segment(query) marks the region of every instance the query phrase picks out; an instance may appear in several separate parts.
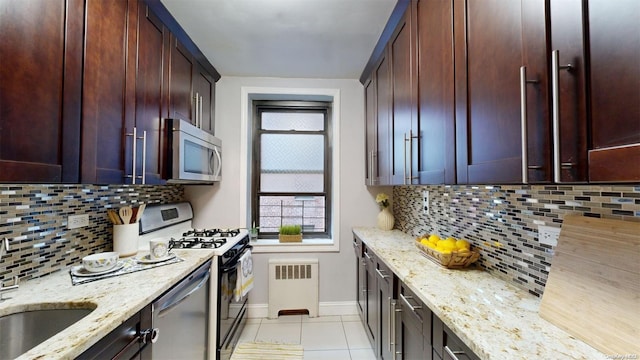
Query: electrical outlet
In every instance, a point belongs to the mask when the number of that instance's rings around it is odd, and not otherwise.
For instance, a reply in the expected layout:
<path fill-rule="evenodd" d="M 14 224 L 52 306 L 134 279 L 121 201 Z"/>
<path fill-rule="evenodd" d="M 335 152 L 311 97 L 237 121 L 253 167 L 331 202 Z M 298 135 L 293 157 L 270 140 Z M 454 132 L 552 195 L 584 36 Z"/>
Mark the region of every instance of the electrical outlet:
<path fill-rule="evenodd" d="M 558 239 L 560 232 L 560 228 L 553 227 L 541 225 L 538 226 L 539 242 L 542 244 L 553 246 L 557 246 Z"/>
<path fill-rule="evenodd" d="M 89 216 L 88 214 L 84 214 L 82 215 L 70 215 L 68 218 L 68 222 L 67 229 L 73 229 L 78 228 L 85 227 L 89 225 Z"/>
<path fill-rule="evenodd" d="M 429 213 L 429 191 L 427 190 L 423 190 L 422 194 L 423 200 L 423 213 L 424 215 L 428 215 Z"/>

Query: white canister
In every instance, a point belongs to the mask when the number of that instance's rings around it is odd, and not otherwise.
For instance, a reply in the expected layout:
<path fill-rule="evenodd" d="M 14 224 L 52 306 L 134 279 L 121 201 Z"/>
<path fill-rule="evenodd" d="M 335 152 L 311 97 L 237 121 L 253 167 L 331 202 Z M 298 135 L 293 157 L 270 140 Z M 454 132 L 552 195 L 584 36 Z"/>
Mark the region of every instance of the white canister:
<path fill-rule="evenodd" d="M 113 250 L 119 253 L 119 257 L 124 257 L 136 255 L 138 250 L 139 223 L 132 223 L 134 224 L 114 225 L 113 230 Z"/>

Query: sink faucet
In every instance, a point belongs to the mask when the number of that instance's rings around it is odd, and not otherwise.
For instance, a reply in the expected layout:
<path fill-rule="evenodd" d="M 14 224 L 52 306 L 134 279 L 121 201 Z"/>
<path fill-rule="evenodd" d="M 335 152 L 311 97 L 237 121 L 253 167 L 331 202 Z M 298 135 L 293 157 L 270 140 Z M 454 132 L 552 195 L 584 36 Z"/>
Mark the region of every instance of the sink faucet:
<path fill-rule="evenodd" d="M 4 292 L 12 291 L 18 289 L 19 285 L 18 284 L 19 280 L 18 276 L 15 276 L 13 280 L 13 284 L 5 287 L 1 281 L 0 282 L 0 302 L 4 300 L 2 296 Z M 0 243 L 0 259 L 1 261 L 3 254 L 10 250 L 9 246 L 9 242 L 8 238 L 4 238 Z"/>

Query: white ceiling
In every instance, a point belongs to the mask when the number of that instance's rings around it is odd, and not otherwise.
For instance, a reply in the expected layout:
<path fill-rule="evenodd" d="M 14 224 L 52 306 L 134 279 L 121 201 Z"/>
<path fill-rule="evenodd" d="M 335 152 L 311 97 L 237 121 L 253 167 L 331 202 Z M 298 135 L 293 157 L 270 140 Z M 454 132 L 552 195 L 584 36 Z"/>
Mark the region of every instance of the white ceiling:
<path fill-rule="evenodd" d="M 164 4 L 222 76 L 277 77 L 302 78 L 359 78 L 395 5 L 396 0 L 160 0 Z"/>

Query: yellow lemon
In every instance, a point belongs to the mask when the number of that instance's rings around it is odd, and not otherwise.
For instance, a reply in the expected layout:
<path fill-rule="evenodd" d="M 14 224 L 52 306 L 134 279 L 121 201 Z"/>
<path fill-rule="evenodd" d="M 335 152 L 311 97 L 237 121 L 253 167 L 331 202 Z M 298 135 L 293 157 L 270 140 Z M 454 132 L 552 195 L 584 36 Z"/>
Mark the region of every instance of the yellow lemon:
<path fill-rule="evenodd" d="M 470 244 L 467 240 L 461 239 L 456 241 L 456 248 L 459 249 L 464 249 L 462 248 L 469 250 L 470 248 Z"/>
<path fill-rule="evenodd" d="M 436 242 L 440 240 L 440 237 L 438 235 L 434 234 L 433 234 L 431 235 L 430 235 L 428 239 L 432 242 Z"/>
<path fill-rule="evenodd" d="M 426 239 L 421 239 L 420 242 L 422 245 L 426 245 L 425 246 L 430 244 L 430 242 Z"/>
<path fill-rule="evenodd" d="M 469 253 L 470 251 L 469 249 L 465 248 L 460 248 L 456 251 L 459 253 Z"/>
<path fill-rule="evenodd" d="M 443 250 L 440 252 L 443 254 L 451 254 L 452 252 L 451 250 L 447 249 Z"/>

